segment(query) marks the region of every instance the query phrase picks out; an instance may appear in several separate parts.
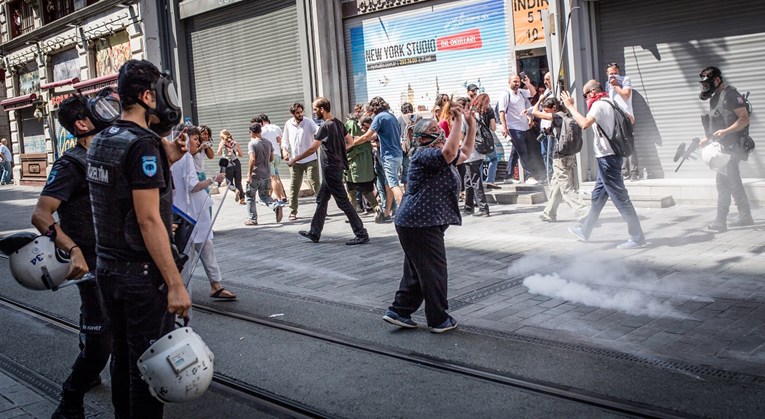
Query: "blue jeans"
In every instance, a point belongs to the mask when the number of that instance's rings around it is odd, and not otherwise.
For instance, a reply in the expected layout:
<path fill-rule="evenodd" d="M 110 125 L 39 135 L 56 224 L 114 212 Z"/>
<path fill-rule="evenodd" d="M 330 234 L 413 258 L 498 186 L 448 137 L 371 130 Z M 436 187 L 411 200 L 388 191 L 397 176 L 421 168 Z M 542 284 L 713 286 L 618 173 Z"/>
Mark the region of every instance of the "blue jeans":
<path fill-rule="evenodd" d="M 553 176 L 553 170 L 554 166 L 553 157 L 555 149 L 556 139 L 553 135 L 546 135 L 544 139 L 541 144 L 541 152 L 543 160 L 545 165 L 547 177 L 548 181 L 552 180 Z"/>
<path fill-rule="evenodd" d="M 582 225 L 584 236 L 588 239 L 606 202 L 610 197 L 623 219 L 627 222 L 630 238 L 638 244 L 645 244 L 645 239 L 638 216 L 630 199 L 621 174 L 622 157 L 612 155 L 598 158 L 598 173 L 595 186 L 592 192 L 591 207 Z"/>
<path fill-rule="evenodd" d="M 269 194 L 270 182 L 270 177 L 263 179 L 251 179 L 251 183 L 247 185 L 247 208 L 249 219 L 252 221 L 257 222 L 257 203 L 258 199 L 271 210 L 274 211 L 279 207 L 279 203 L 272 198 Z"/>
<path fill-rule="evenodd" d="M 9 184 L 11 181 L 11 176 L 12 170 L 10 161 L 4 160 L 2 163 L 2 167 L 0 170 L 1 175 L 0 178 L 0 183 L 3 184 Z"/>
<path fill-rule="evenodd" d="M 488 174 L 485 182 L 490 183 L 494 183 L 496 178 L 496 174 L 498 166 L 498 158 L 496 149 L 489 154 L 485 156 L 488 161 Z"/>
<path fill-rule="evenodd" d="M 518 152 L 519 159 L 524 170 L 531 174 L 531 176 L 540 181 L 544 180 L 545 174 L 544 170 L 538 166 L 536 159 L 538 159 L 537 155 L 532 156 L 532 155 L 528 147 L 526 137 L 527 131 L 524 131 L 509 129 L 513 149 Z M 536 141 L 530 140 L 537 144 Z"/>

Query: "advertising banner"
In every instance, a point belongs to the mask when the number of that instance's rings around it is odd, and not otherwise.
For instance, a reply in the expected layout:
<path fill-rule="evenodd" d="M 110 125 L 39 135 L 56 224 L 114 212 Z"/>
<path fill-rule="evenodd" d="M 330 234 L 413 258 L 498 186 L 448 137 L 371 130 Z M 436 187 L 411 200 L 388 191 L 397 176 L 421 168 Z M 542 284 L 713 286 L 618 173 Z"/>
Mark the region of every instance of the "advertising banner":
<path fill-rule="evenodd" d="M 352 77 L 352 98 L 357 103 L 366 103 L 371 97 L 382 96 L 391 106 L 392 111 L 398 114 L 401 103 L 409 102 L 419 111 L 431 111 L 438 94 L 444 93 L 457 96 L 465 96 L 467 84 L 477 84 L 481 92 L 489 93 L 492 102 L 496 102 L 507 85 L 508 71 L 508 55 L 504 0 L 475 0 L 428 7 L 381 17 L 372 17 L 347 25 Z"/>
<path fill-rule="evenodd" d="M 512 0 L 513 14 L 513 22 L 515 37 L 515 46 L 524 46 L 533 44 L 544 41 L 544 29 L 542 17 L 542 11 L 549 8 L 549 0 Z"/>

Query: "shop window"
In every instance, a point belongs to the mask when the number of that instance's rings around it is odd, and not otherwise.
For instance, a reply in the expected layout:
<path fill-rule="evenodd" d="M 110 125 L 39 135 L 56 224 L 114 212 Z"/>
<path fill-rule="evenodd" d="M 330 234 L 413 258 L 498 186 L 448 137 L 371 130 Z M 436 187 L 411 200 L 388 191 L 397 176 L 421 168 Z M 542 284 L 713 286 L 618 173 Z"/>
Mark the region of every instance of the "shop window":
<path fill-rule="evenodd" d="M 34 26 L 34 21 L 33 6 L 37 7 L 37 3 L 36 0 L 17 0 L 8 3 L 8 12 L 10 28 L 10 33 L 12 38 L 28 33 L 35 29 Z"/>
<path fill-rule="evenodd" d="M 43 0 L 43 16 L 44 24 L 50 23 L 71 13 L 75 10 L 74 5 L 74 0 Z"/>
<path fill-rule="evenodd" d="M 119 69 L 124 63 L 132 58 L 129 36 L 125 30 L 108 37 L 97 39 L 94 46 L 95 58 L 95 66 L 96 72 L 95 77 L 100 77 L 117 73 Z"/>
<path fill-rule="evenodd" d="M 79 54 L 76 48 L 73 48 L 52 56 L 51 60 L 52 64 L 52 79 L 54 82 L 78 77 L 79 79 L 80 75 Z"/>
<path fill-rule="evenodd" d="M 37 64 L 34 62 L 29 62 L 18 67 L 17 66 L 18 80 L 18 96 L 28 95 L 32 93 L 39 93 L 40 87 L 40 78 Z"/>

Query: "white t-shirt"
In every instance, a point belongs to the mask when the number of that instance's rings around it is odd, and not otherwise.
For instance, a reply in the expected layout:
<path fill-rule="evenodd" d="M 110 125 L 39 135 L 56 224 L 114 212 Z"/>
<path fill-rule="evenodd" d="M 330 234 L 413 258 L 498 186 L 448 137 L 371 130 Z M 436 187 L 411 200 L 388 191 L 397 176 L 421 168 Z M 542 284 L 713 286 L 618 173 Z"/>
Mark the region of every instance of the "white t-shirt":
<path fill-rule="evenodd" d="M 610 104 L 605 103 L 605 98 L 594 102 L 587 114 L 587 117 L 593 117 L 597 122 L 590 127 L 594 132 L 594 146 L 595 158 L 603 157 L 615 154 L 608 141 L 602 134 L 596 125 L 600 127 L 608 136 L 612 135 L 615 127 L 615 119 L 614 110 Z"/>
<path fill-rule="evenodd" d="M 281 128 L 276 125 L 272 124 L 267 124 L 262 126 L 261 137 L 270 141 L 273 147 L 273 154 L 276 155 L 278 150 L 279 154 L 281 149 L 279 142 L 277 142 L 277 138 L 282 137 L 283 132 Z"/>
<path fill-rule="evenodd" d="M 203 189 L 197 192 L 190 192 L 199 182 L 196 171 L 193 156 L 186 152 L 183 157 L 171 166 L 171 172 L 174 184 L 173 197 L 173 205 L 182 211 L 196 221 L 196 225 L 192 234 L 191 242 L 196 243 L 202 243 L 213 238 L 212 230 L 210 229 L 211 223 L 211 217 L 209 209 L 212 203 L 207 192 Z M 205 233 L 209 230 L 209 235 L 204 237 Z M 178 249 L 182 251 L 185 249 Z"/>
<path fill-rule="evenodd" d="M 607 82 L 606 84 L 607 88 L 607 92 L 611 100 L 623 110 L 627 113 L 634 118 L 634 115 L 632 103 L 632 99 L 634 92 L 632 90 L 629 99 L 625 100 L 622 96 L 617 93 L 615 89 L 611 84 Z M 632 85 L 630 77 L 625 76 L 615 75 L 620 82 L 621 88 L 628 88 L 632 89 Z"/>
<path fill-rule="evenodd" d="M 531 107 L 530 99 L 532 97 L 529 91 L 525 89 L 519 89 L 515 94 L 511 89 L 507 89 L 502 96 L 499 103 L 499 111 L 504 112 L 507 124 L 509 129 L 524 131 L 528 130 L 528 117 L 522 113 Z"/>
<path fill-rule="evenodd" d="M 288 151 L 293 158 L 299 155 L 313 144 L 314 138 L 314 134 L 318 131 L 318 127 L 314 121 L 307 117 L 304 117 L 300 124 L 296 124 L 294 117 L 289 119 L 286 123 L 283 131 L 282 148 Z M 297 162 L 301 164 L 308 163 L 317 159 L 317 154 L 315 153 Z"/>

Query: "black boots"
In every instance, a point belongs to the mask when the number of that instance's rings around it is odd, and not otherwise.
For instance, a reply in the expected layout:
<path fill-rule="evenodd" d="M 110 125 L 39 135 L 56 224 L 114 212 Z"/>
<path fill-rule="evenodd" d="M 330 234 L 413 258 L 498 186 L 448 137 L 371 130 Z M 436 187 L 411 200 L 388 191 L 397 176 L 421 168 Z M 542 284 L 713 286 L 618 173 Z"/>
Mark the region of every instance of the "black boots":
<path fill-rule="evenodd" d="M 748 215 L 739 215 L 739 217 L 735 220 L 730 223 L 730 227 L 735 227 L 750 226 L 754 224 L 753 217 L 752 219 L 751 215 L 747 214 Z"/>

